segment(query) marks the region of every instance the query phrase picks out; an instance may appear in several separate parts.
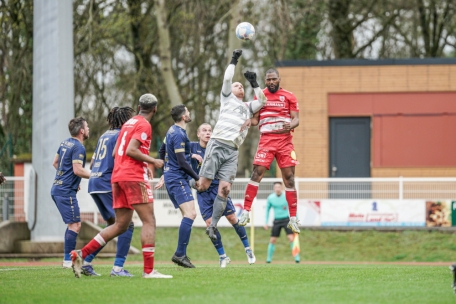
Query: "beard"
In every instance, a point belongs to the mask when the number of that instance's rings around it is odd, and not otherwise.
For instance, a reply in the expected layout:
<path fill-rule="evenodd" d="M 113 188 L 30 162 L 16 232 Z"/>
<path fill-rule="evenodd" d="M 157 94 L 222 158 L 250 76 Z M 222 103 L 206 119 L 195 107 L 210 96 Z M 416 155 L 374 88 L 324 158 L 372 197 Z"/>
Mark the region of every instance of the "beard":
<path fill-rule="evenodd" d="M 276 84 L 278 85 L 272 85 L 267 87 L 269 92 L 272 93 L 274 93 L 278 91 L 280 86 L 280 84 Z"/>
<path fill-rule="evenodd" d="M 87 140 L 89 137 L 89 135 L 84 133 L 83 138 L 85 140 Z"/>
<path fill-rule="evenodd" d="M 189 123 L 193 120 L 189 117 L 184 120 L 186 122 L 184 123 Z"/>

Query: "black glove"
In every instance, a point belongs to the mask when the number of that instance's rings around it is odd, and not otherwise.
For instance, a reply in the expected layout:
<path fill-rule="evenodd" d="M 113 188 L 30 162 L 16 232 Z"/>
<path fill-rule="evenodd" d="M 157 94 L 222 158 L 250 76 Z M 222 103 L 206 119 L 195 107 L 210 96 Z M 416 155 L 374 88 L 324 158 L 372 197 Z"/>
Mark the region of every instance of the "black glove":
<path fill-rule="evenodd" d="M 239 57 L 240 58 L 242 54 L 242 50 L 241 49 L 237 49 L 233 51 L 233 54 L 230 64 L 234 64 L 235 66 L 238 62 Z"/>
<path fill-rule="evenodd" d="M 244 73 L 245 78 L 249 81 L 252 87 L 252 88 L 256 88 L 260 86 L 259 85 L 256 80 L 256 76 L 257 76 L 255 72 L 252 72 L 248 71 Z"/>

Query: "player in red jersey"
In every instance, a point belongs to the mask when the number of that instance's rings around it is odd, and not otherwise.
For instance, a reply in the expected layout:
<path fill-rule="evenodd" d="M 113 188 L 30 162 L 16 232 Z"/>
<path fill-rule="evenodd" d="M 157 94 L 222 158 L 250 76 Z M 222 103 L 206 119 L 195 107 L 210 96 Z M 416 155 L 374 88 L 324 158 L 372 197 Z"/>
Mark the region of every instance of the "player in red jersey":
<path fill-rule="evenodd" d="M 251 179 L 246 188 L 244 204 L 244 210 L 239 219 L 239 224 L 244 226 L 250 221 L 249 216 L 252 203 L 257 194 L 259 185 L 264 175 L 265 171 L 269 169 L 274 157 L 276 159 L 281 171 L 286 190 L 286 199 L 289 207 L 290 219 L 288 226 L 294 233 L 299 233 L 298 220 L 296 219 L 297 205 L 297 196 L 294 179 L 295 167 L 298 163 L 294 149 L 291 132 L 299 125 L 299 110 L 298 103 L 294 94 L 281 88 L 280 85 L 280 76 L 276 69 L 271 68 L 266 71 L 265 79 L 266 87 L 263 91 L 268 100 L 266 104 L 251 120 L 252 125 L 259 125 L 261 135 L 254 161 L 254 170 Z"/>
<path fill-rule="evenodd" d="M 158 168 L 163 167 L 163 160 L 149 157 L 149 151 L 152 134 L 152 129 L 149 122 L 156 112 L 158 102 L 155 96 L 151 94 L 145 94 L 140 97 L 138 106 L 139 114 L 126 122 L 122 127 L 113 152 L 114 160 L 114 167 L 111 179 L 113 194 L 113 205 L 116 215 L 115 223 L 105 228 L 80 250 L 75 250 L 71 252 L 75 277 L 80 278 L 83 259 L 103 246 L 109 241 L 126 231 L 132 219 L 133 211 L 137 212 L 143 224 L 141 239 L 144 264 L 143 278 L 172 278 L 172 276 L 162 274 L 154 269 L 155 233 L 156 226 L 153 203 L 153 193 L 149 184 L 149 177 L 152 177 L 152 172 L 148 170 L 147 163 L 151 164 Z"/>

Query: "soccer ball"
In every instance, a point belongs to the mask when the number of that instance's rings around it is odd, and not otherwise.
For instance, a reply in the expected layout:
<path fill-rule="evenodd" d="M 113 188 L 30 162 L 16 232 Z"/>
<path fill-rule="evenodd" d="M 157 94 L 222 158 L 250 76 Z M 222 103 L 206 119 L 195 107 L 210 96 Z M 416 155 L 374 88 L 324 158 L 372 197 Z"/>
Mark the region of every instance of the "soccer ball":
<path fill-rule="evenodd" d="M 253 25 L 247 22 L 241 22 L 236 28 L 236 37 L 242 40 L 250 40 L 254 38 L 255 34 L 255 30 L 253 26 Z"/>

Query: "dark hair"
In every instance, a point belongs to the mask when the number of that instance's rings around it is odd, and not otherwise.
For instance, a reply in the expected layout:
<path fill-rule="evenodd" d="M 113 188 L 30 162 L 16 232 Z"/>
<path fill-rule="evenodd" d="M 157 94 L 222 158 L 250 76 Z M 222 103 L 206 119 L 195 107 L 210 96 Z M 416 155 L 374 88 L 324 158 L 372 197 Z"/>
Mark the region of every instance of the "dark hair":
<path fill-rule="evenodd" d="M 175 106 L 171 110 L 171 115 L 174 121 L 177 122 L 181 121 L 182 120 L 182 116 L 186 111 L 186 106 L 183 104 Z"/>
<path fill-rule="evenodd" d="M 278 77 L 280 77 L 279 72 L 274 68 L 269 68 L 265 73 L 265 75 L 271 73 L 276 73 Z"/>
<path fill-rule="evenodd" d="M 274 185 L 278 184 L 282 186 L 282 182 L 276 181 L 278 182 L 274 182 L 273 185 Z"/>
<path fill-rule="evenodd" d="M 84 128 L 84 122 L 86 122 L 85 118 L 81 117 L 78 117 L 71 119 L 68 125 L 69 133 L 70 131 L 71 136 L 76 136 L 78 135 L 80 130 Z"/>
<path fill-rule="evenodd" d="M 108 115 L 107 120 L 109 124 L 110 128 L 110 130 L 115 129 L 120 129 L 124 123 L 130 119 L 133 115 L 134 111 L 132 108 L 128 107 L 115 107 L 113 108 L 112 108 Z"/>

